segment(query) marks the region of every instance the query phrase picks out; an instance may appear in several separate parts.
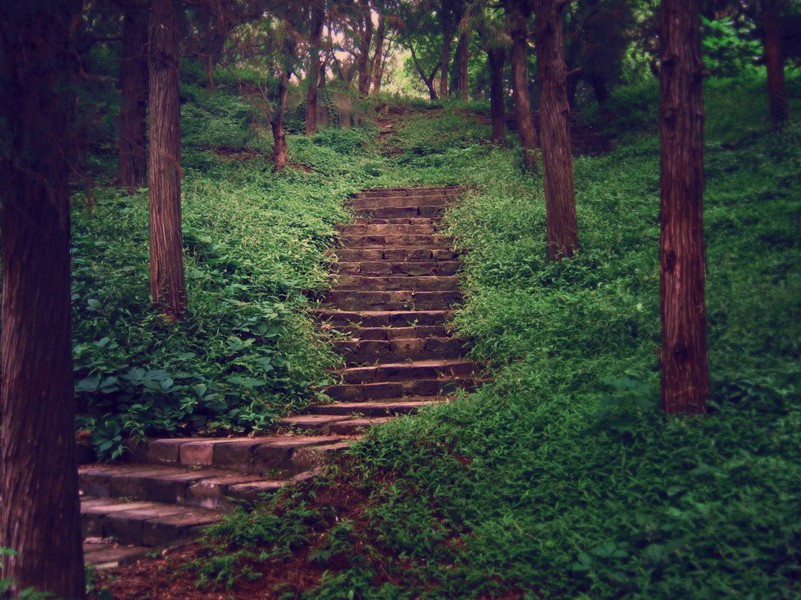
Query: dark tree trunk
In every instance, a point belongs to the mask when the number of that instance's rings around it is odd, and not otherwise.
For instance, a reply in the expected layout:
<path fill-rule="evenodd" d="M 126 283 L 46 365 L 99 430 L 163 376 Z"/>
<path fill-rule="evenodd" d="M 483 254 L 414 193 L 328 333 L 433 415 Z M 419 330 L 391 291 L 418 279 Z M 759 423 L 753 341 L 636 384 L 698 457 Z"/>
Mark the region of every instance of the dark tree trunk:
<path fill-rule="evenodd" d="M 181 153 L 179 87 L 180 78 L 179 35 L 178 30 L 180 6 L 178 0 L 151 0 L 149 24 L 149 112 L 150 116 L 149 139 L 150 251 L 150 284 L 152 300 L 168 321 L 176 321 L 183 318 L 187 302 L 184 277 L 181 220 Z"/>
<path fill-rule="evenodd" d="M 771 123 L 775 129 L 780 130 L 786 125 L 789 117 L 789 109 L 784 70 L 784 58 L 781 43 L 781 25 L 776 6 L 776 0 L 761 0 L 761 6 L 760 17 L 762 30 L 767 77 L 767 88 L 769 104 L 769 112 Z"/>
<path fill-rule="evenodd" d="M 450 66 L 450 58 L 453 34 L 453 27 L 451 19 L 447 16 L 443 16 L 442 24 L 443 38 L 443 43 L 441 51 L 440 62 L 439 97 L 444 99 L 448 97 L 449 90 L 448 87 L 448 74 Z"/>
<path fill-rule="evenodd" d="M 419 75 L 427 87 L 431 101 L 436 101 L 438 98 L 434 83 L 437 71 L 439 69 L 439 65 L 435 66 L 429 75 L 426 74 L 418 60 L 415 52 L 412 46 L 409 46 L 409 48 L 413 64 Z"/>
<path fill-rule="evenodd" d="M 456 52 L 457 74 L 457 81 L 456 90 L 462 100 L 468 100 L 469 96 L 468 66 L 469 58 L 470 31 L 464 31 L 459 35 Z"/>
<path fill-rule="evenodd" d="M 273 149 L 273 160 L 275 170 L 279 171 L 285 168 L 287 160 L 287 151 L 286 134 L 284 126 L 284 118 L 286 107 L 289 83 L 289 74 L 284 70 L 280 77 L 276 102 L 276 107 L 272 115 L 271 124 L 274 142 Z"/>
<path fill-rule="evenodd" d="M 376 45 L 371 69 L 372 77 L 372 95 L 376 96 L 380 93 L 383 74 L 384 52 L 384 47 L 386 31 L 386 25 L 384 15 L 380 13 L 378 27 L 376 31 Z"/>
<path fill-rule="evenodd" d="M 492 128 L 492 143 L 496 145 L 503 145 L 505 142 L 505 117 L 503 72 L 506 55 L 505 49 L 501 47 L 494 47 L 487 49 L 487 54 L 491 77 L 491 91 L 490 95 Z"/>
<path fill-rule="evenodd" d="M 120 80 L 121 86 L 120 129 L 119 135 L 117 183 L 132 190 L 145 185 L 147 162 L 146 140 L 148 91 L 148 60 L 146 48 L 147 40 L 147 13 L 144 8 L 134 5 L 128 5 L 124 10 L 124 22 Z"/>
<path fill-rule="evenodd" d="M 373 26 L 370 7 L 369 0 L 360 0 L 363 22 L 362 23 L 359 41 L 359 53 L 357 62 L 358 72 L 358 89 L 361 96 L 368 96 L 371 81 L 370 64 L 370 49 L 372 41 L 373 31 Z"/>
<path fill-rule="evenodd" d="M 23 3 L 6 3 L 0 32 L 0 70 L 3 82 L 0 110 L 6 136 L 0 156 L 0 175 L 2 179 L 2 315 L 0 384 L 0 547 L 15 549 L 18 555 L 2 557 L 2 577 L 15 581 L 10 592 L 14 597 L 29 586 L 60 598 L 84 598 L 85 588 L 75 449 L 70 317 L 70 225 L 67 157 L 71 151 L 67 133 L 71 104 L 70 79 L 73 67 L 68 46 L 70 27 L 82 7 L 77 1 L 28 0 Z"/>
<path fill-rule="evenodd" d="M 325 17 L 325 4 L 320 0 L 312 6 L 312 20 L 310 42 L 310 59 L 308 76 L 307 95 L 306 126 L 305 132 L 307 136 L 315 135 L 317 129 L 318 93 L 321 76 L 320 46 Z"/>
<path fill-rule="evenodd" d="M 536 149 L 537 145 L 537 134 L 534 122 L 530 97 L 527 67 L 527 54 L 526 49 L 528 38 L 527 20 L 529 15 L 528 3 L 524 0 L 506 0 L 505 5 L 512 40 L 511 61 L 513 96 L 514 96 L 519 137 L 523 152 L 524 162 L 529 169 L 534 169 L 537 165 Z"/>
<path fill-rule="evenodd" d="M 603 76 L 597 73 L 594 73 L 589 76 L 589 83 L 591 84 L 595 96 L 600 108 L 604 109 L 611 96 L 607 83 Z"/>
<path fill-rule="evenodd" d="M 662 372 L 661 393 L 663 410 L 668 413 L 696 414 L 705 412 L 705 403 L 709 393 L 709 375 L 706 330 L 705 291 L 704 287 L 705 261 L 702 214 L 702 201 L 704 181 L 703 150 L 704 124 L 703 89 L 699 10 L 699 0 L 663 0 L 660 42 L 661 71 L 660 75 L 661 201 L 660 303 L 662 330 L 661 364 Z"/>
<path fill-rule="evenodd" d="M 549 260 L 559 260 L 573 255 L 579 248 L 574 186 L 573 164 L 570 135 L 570 112 L 567 94 L 567 83 L 561 10 L 559 0 L 536 0 L 536 40 L 540 111 L 540 130 L 545 186 L 547 233 L 547 255 Z"/>

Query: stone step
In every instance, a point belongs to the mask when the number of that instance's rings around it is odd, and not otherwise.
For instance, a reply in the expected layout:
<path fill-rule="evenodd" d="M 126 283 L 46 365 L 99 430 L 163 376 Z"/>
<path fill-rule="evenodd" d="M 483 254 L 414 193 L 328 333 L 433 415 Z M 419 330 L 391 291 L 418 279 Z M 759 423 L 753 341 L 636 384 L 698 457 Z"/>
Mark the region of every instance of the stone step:
<path fill-rule="evenodd" d="M 460 289 L 461 276 L 447 276 L 425 275 L 420 276 L 398 275 L 383 276 L 377 275 L 364 275 L 342 274 L 337 277 L 337 290 L 386 291 L 412 290 L 429 291 L 451 291 Z"/>
<path fill-rule="evenodd" d="M 373 235 L 356 235 L 346 234 L 339 237 L 344 248 L 352 249 L 361 248 L 383 248 L 388 246 L 399 247 L 411 246 L 416 248 L 437 249 L 445 248 L 449 249 L 453 247 L 453 237 L 448 235 L 430 234 L 395 234 Z"/>
<path fill-rule="evenodd" d="M 365 208 L 356 208 L 352 209 L 354 214 L 358 217 L 385 218 L 441 217 L 448 208 L 444 205 L 429 204 L 420 206 L 400 206 L 388 205 Z"/>
<path fill-rule="evenodd" d="M 453 196 L 416 195 L 412 196 L 396 196 L 356 198 L 347 203 L 353 209 L 363 209 L 380 208 L 385 206 L 406 207 L 436 206 L 447 207 L 453 200 Z"/>
<path fill-rule="evenodd" d="M 344 384 L 360 384 L 398 382 L 412 382 L 420 380 L 457 377 L 464 377 L 474 375 L 479 369 L 478 364 L 472 361 L 460 359 L 442 359 L 440 360 L 423 360 L 408 362 L 389 363 L 365 366 L 348 367 L 334 372 Z"/>
<path fill-rule="evenodd" d="M 334 400 L 348 403 L 371 402 L 380 400 L 385 401 L 398 398 L 405 399 L 412 397 L 433 397 L 446 396 L 455 392 L 460 389 L 471 391 L 485 381 L 474 377 L 454 377 L 450 378 L 422 379 L 391 382 L 342 384 L 328 387 L 323 391 Z"/>
<path fill-rule="evenodd" d="M 372 223 L 357 223 L 345 225 L 341 225 L 337 228 L 342 235 L 368 235 L 372 236 L 379 235 L 429 235 L 437 233 L 443 229 L 443 227 L 429 219 L 425 224 L 408 224 Z"/>
<path fill-rule="evenodd" d="M 297 415 L 280 420 L 280 424 L 302 430 L 315 430 L 327 434 L 354 435 L 361 433 L 373 425 L 384 423 L 392 419 L 392 416 L 364 417 L 356 417 L 345 415 L 338 416 L 330 415 L 310 414 L 312 415 Z"/>
<path fill-rule="evenodd" d="M 393 363 L 397 362 L 442 359 L 453 359 L 462 356 L 465 350 L 465 345 L 462 340 L 450 337 L 441 338 L 435 337 L 421 337 L 417 338 L 382 340 L 343 340 L 335 341 L 334 345 L 338 353 L 342 355 L 348 365 L 352 365 L 376 363 Z"/>
<path fill-rule="evenodd" d="M 84 562 L 98 570 L 115 568 L 122 564 L 126 564 L 145 557 L 150 553 L 153 552 L 153 548 L 141 546 L 135 546 L 116 543 L 110 539 L 96 538 L 91 538 L 83 543 Z"/>
<path fill-rule="evenodd" d="M 183 540 L 190 540 L 198 537 L 204 529 L 220 520 L 223 516 L 219 512 L 190 507 L 154 502 L 141 502 L 119 501 L 109 498 L 84 498 L 81 502 L 82 527 L 84 538 L 113 538 L 119 542 L 136 546 L 157 547 Z"/>
<path fill-rule="evenodd" d="M 452 334 L 451 329 L 443 325 L 400 326 L 394 327 L 366 327 L 347 325 L 341 325 L 334 328 L 339 332 L 349 334 L 350 341 L 369 340 L 392 340 L 422 338 L 451 338 Z"/>
<path fill-rule="evenodd" d="M 463 192 L 463 188 L 456 186 L 442 186 L 440 187 L 418 187 L 396 188 L 385 188 L 364 190 L 354 194 L 354 198 L 378 198 L 395 197 L 418 196 L 431 196 L 435 197 L 446 196 L 458 196 Z"/>
<path fill-rule="evenodd" d="M 388 311 L 421 310 L 444 310 L 461 301 L 463 296 L 461 291 L 412 291 L 408 290 L 394 291 L 368 291 L 346 290 L 333 290 L 326 296 L 326 302 L 329 306 L 350 311 Z"/>
<path fill-rule="evenodd" d="M 311 415 L 348 417 L 353 415 L 370 416 L 381 416 L 407 414 L 415 412 L 421 408 L 446 401 L 446 398 L 406 396 L 408 397 L 389 399 L 379 402 L 342 402 L 313 406 L 308 409 Z"/>
<path fill-rule="evenodd" d="M 374 248 L 338 248 L 334 254 L 340 262 L 372 262 L 385 260 L 395 262 L 402 262 L 407 261 L 412 262 L 419 261 L 424 262 L 453 261 L 458 259 L 460 252 L 450 248 L 420 248 L 397 246 L 396 247 Z"/>
<path fill-rule="evenodd" d="M 339 443 L 347 440 L 334 436 L 273 436 L 267 437 L 214 438 L 213 439 L 179 438 L 153 440 L 148 443 L 143 453 L 148 463 L 159 465 L 212 468 L 247 474 L 273 477 L 277 475 L 290 476 L 319 466 L 320 460 L 330 450 L 340 450 Z"/>
<path fill-rule="evenodd" d="M 368 328 L 405 327 L 422 325 L 427 326 L 441 326 L 448 322 L 453 316 L 453 311 L 448 309 L 428 310 L 396 310 L 392 311 L 382 310 L 339 310 L 328 308 L 320 308 L 311 311 L 315 316 L 331 327 L 346 326 L 360 326 Z"/>
<path fill-rule="evenodd" d="M 227 470 L 190 470 L 186 468 L 140 464 L 92 464 L 79 467 L 80 491 L 87 496 L 98 497 L 127 498 L 132 500 L 157 502 L 190 506 L 213 510 L 223 510 L 232 506 L 228 498 L 244 501 L 249 497 L 255 484 L 264 491 L 280 489 L 291 480 L 266 480 L 259 476 L 249 475 Z"/>
<path fill-rule="evenodd" d="M 413 261 L 415 262 L 382 260 L 380 261 L 343 262 L 334 263 L 333 268 L 334 272 L 362 275 L 397 275 L 420 276 L 428 275 L 441 276 L 455 275 L 460 267 L 460 262 L 455 260 L 447 261 Z"/>
<path fill-rule="evenodd" d="M 441 217 L 423 217 L 401 218 L 385 218 L 357 217 L 351 224 L 356 226 L 361 225 L 421 225 L 434 226 L 439 228 L 442 221 Z"/>

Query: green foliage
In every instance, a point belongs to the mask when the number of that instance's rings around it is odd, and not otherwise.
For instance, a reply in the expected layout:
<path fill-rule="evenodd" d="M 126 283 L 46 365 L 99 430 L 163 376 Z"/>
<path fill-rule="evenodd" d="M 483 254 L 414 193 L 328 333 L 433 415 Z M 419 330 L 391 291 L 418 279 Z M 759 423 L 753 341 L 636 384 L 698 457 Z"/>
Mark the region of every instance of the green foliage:
<path fill-rule="evenodd" d="M 755 23 L 751 20 L 743 17 L 735 18 L 727 18 L 712 20 L 702 17 L 703 33 L 703 59 L 705 67 L 715 75 L 724 76 L 734 76 L 747 69 L 756 65 L 762 57 L 763 51 L 762 43 L 757 35 Z"/>

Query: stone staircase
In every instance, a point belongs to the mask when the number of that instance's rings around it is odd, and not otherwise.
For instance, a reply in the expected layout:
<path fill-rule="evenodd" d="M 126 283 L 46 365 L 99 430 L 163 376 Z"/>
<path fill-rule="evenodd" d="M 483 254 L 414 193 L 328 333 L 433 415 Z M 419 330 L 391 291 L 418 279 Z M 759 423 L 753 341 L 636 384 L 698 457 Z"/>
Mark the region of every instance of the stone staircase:
<path fill-rule="evenodd" d="M 264 437 L 155 439 L 135 449 L 123 464 L 87 464 L 79 468 L 86 562 L 98 566 L 113 565 L 168 545 L 193 539 L 236 503 L 250 503 L 283 487 L 313 476 L 332 454 L 342 451 L 369 427 L 444 399 L 458 388 L 472 389 L 479 382 L 476 363 L 462 358 L 466 343 L 452 336 L 448 323 L 455 305 L 460 301 L 458 262 L 452 238 L 441 233 L 441 215 L 461 191 L 457 187 L 368 190 L 357 194 L 350 204 L 358 219 L 340 228 L 342 246 L 336 251 L 336 284 L 315 314 L 337 339 L 333 342 L 344 358 L 344 367 L 335 373 L 339 382 L 324 390 L 335 402 L 312 406 L 307 412 L 281 420 L 282 433 Z"/>

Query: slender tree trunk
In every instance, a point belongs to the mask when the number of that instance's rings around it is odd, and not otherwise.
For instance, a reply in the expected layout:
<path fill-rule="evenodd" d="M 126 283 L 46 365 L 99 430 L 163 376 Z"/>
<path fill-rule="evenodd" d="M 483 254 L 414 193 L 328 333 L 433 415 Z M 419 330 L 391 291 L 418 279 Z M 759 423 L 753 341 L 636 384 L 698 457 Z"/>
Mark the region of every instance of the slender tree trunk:
<path fill-rule="evenodd" d="M 380 93 L 383 73 L 384 51 L 384 47 L 386 31 L 386 25 L 384 15 L 380 13 L 379 18 L 378 27 L 376 31 L 376 41 L 371 70 L 372 76 L 372 95 L 376 96 Z"/>
<path fill-rule="evenodd" d="M 149 108 L 150 119 L 149 136 L 150 252 L 150 284 L 152 300 L 168 321 L 183 319 L 187 304 L 183 263 L 183 249 L 181 223 L 181 158 L 179 84 L 180 80 L 178 23 L 180 6 L 178 0 L 151 0 L 149 24 L 149 79 L 150 85 Z"/>
<path fill-rule="evenodd" d="M 431 73 L 427 76 L 418 60 L 415 52 L 412 46 L 409 46 L 409 48 L 413 64 L 419 75 L 427 87 L 431 101 L 436 101 L 438 98 L 434 83 L 437 70 L 439 69 L 439 65 L 435 66 Z"/>
<path fill-rule="evenodd" d="M 549 260 L 559 260 L 573 255 L 579 248 L 574 186 L 573 164 L 570 134 L 570 111 L 567 93 L 567 83 L 561 10 L 559 0 L 536 0 L 536 21 L 537 62 L 540 109 L 540 129 L 545 187 L 547 231 L 547 255 Z"/>
<path fill-rule="evenodd" d="M 529 88 L 527 57 L 526 49 L 528 38 L 527 20 L 529 15 L 528 3 L 524 0 L 506 0 L 505 6 L 512 40 L 511 57 L 512 85 L 515 104 L 519 138 L 522 148 L 524 162 L 529 169 L 535 169 L 537 165 L 536 149 L 537 145 L 537 136 L 532 109 Z"/>
<path fill-rule="evenodd" d="M 504 91 L 503 72 L 506 55 L 506 50 L 502 47 L 493 47 L 486 50 L 488 58 L 489 67 L 491 76 L 491 91 L 490 95 L 492 128 L 492 143 L 496 145 L 503 145 L 505 142 L 505 122 Z"/>
<path fill-rule="evenodd" d="M 362 13 L 363 21 L 359 44 L 359 53 L 357 62 L 358 70 L 358 88 L 360 96 L 368 96 L 371 81 L 370 64 L 370 49 L 372 41 L 373 31 L 373 25 L 369 0 L 360 0 L 360 5 Z"/>
<path fill-rule="evenodd" d="M 286 107 L 289 83 L 289 75 L 286 71 L 282 71 L 279 82 L 276 106 L 271 121 L 271 126 L 274 140 L 273 151 L 273 160 L 275 170 L 279 171 L 285 168 L 287 160 L 287 151 L 286 134 L 284 126 L 284 118 Z"/>
<path fill-rule="evenodd" d="M 465 31 L 459 35 L 456 52 L 457 70 L 457 81 L 456 90 L 462 100 L 469 100 L 469 94 L 468 68 L 469 56 L 470 31 Z"/>
<path fill-rule="evenodd" d="M 604 109 L 611 96 L 606 80 L 600 74 L 594 73 L 589 76 L 589 82 L 593 89 L 595 96 L 600 108 Z"/>
<path fill-rule="evenodd" d="M 320 0 L 312 6 L 312 20 L 309 52 L 310 56 L 309 69 L 307 80 L 307 96 L 306 127 L 305 132 L 308 137 L 315 134 L 317 129 L 318 93 L 321 75 L 320 46 L 325 17 L 325 4 Z"/>
<path fill-rule="evenodd" d="M 440 64 L 439 97 L 444 99 L 448 97 L 449 92 L 448 85 L 448 75 L 450 64 L 450 58 L 453 34 L 453 27 L 450 17 L 443 16 L 443 43 L 441 51 Z"/>
<path fill-rule="evenodd" d="M 767 74 L 767 87 L 770 119 L 774 129 L 781 130 L 787 123 L 789 116 L 789 110 L 784 71 L 784 58 L 781 43 L 781 23 L 777 11 L 776 0 L 761 0 L 761 6 L 760 17 L 762 29 L 765 59 Z"/>
<path fill-rule="evenodd" d="M 70 225 L 68 181 L 70 145 L 67 134 L 71 102 L 70 79 L 72 68 L 68 44 L 70 28 L 82 5 L 78 1 L 28 0 L 23 3 L 6 3 L 0 35 L 0 70 L 3 82 L 0 110 L 7 136 L 0 151 L 0 174 L 3 184 L 0 218 L 2 222 L 2 316 L 0 382 L 0 547 L 13 549 L 18 555 L 2 557 L 2 577 L 14 580 L 10 593 L 15 597 L 28 586 L 64 599 L 84 598 L 85 588 L 75 449 L 70 318 Z"/>
<path fill-rule="evenodd" d="M 147 38 L 147 13 L 144 8 L 134 5 L 128 5 L 124 11 L 123 42 L 120 79 L 121 90 L 120 127 L 118 150 L 118 160 L 117 179 L 119 184 L 132 190 L 145 185 L 147 161 L 146 141 L 148 90 L 148 59 L 146 50 Z"/>
<path fill-rule="evenodd" d="M 663 0 L 660 42 L 661 71 L 660 75 L 661 199 L 661 235 L 660 240 L 661 294 L 660 301 L 662 332 L 661 362 L 662 372 L 661 392 L 663 409 L 668 413 L 704 414 L 706 400 L 709 394 L 709 375 L 706 330 L 705 291 L 704 287 L 705 261 L 702 214 L 702 201 L 704 181 L 703 150 L 704 124 L 703 90 L 699 10 L 699 0 Z"/>

